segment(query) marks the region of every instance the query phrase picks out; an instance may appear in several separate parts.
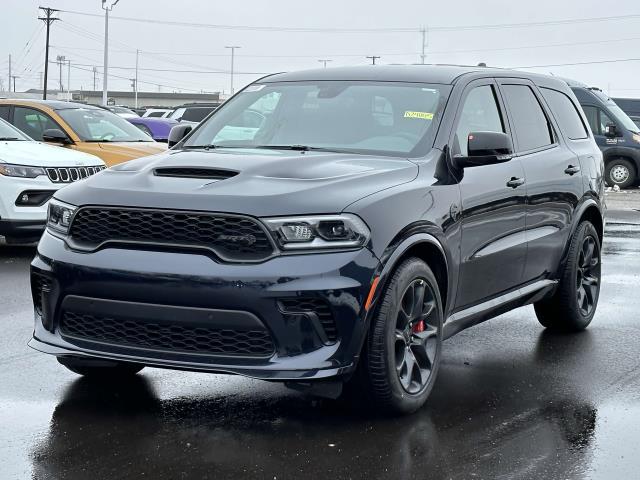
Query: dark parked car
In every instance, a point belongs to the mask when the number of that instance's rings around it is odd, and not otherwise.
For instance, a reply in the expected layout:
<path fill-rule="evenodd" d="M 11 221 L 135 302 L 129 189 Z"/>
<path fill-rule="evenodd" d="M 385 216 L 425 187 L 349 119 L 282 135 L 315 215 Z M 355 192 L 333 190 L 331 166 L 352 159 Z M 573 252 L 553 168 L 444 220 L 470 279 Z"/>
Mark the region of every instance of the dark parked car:
<path fill-rule="evenodd" d="M 199 123 L 201 121 L 208 115 L 219 107 L 221 103 L 194 103 L 192 104 L 186 104 L 175 107 L 175 110 L 167 117 L 179 122 L 186 121 L 195 123 Z"/>
<path fill-rule="evenodd" d="M 35 313 L 34 349 L 54 355 L 69 369 L 83 375 L 132 375 L 147 366 L 237 374 L 274 381 L 321 395 L 336 396 L 343 390 L 387 411 L 410 412 L 422 406 L 431 391 L 439 368 L 444 338 L 516 307 L 534 303 L 538 319 L 546 328 L 575 332 L 587 327 L 595 314 L 599 293 L 604 191 L 602 155 L 573 94 L 564 81 L 551 77 L 484 68 L 415 65 L 328 69 L 268 76 L 247 87 L 197 127 L 178 125 L 172 131 L 170 152 L 116 166 L 98 176 L 56 192 L 31 273 Z"/>
<path fill-rule="evenodd" d="M 640 129 L 636 124 L 615 102 L 599 89 L 591 87 L 572 81 L 568 82 L 582 107 L 595 137 L 597 143 L 603 152 L 605 165 L 605 182 L 611 186 L 618 185 L 621 189 L 632 186 L 640 182 Z"/>
<path fill-rule="evenodd" d="M 170 130 L 179 123 L 175 120 L 165 118 L 143 117 L 138 117 L 134 118 L 127 118 L 127 120 L 158 142 L 167 142 Z"/>

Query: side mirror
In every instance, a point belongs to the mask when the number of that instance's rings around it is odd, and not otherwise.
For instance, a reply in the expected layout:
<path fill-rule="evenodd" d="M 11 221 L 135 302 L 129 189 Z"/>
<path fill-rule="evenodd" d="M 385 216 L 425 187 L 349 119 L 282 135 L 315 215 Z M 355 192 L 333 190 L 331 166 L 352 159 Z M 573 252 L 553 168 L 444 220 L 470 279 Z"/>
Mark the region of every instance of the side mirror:
<path fill-rule="evenodd" d="M 70 144 L 72 143 L 68 136 L 60 129 L 48 129 L 43 131 L 42 136 L 42 140 L 45 142 L 64 144 Z"/>
<path fill-rule="evenodd" d="M 170 148 L 174 146 L 186 137 L 192 130 L 193 126 L 189 124 L 180 124 L 173 127 L 170 132 L 168 138 L 168 147 Z"/>
<path fill-rule="evenodd" d="M 471 167 L 501 163 L 511 160 L 513 153 L 513 146 L 510 138 L 507 134 L 500 132 L 493 132 L 481 131 L 468 134 L 467 145 L 468 156 L 457 155 L 453 157 L 453 162 L 455 166 L 462 169 Z"/>
<path fill-rule="evenodd" d="M 610 138 L 614 138 L 618 136 L 617 126 L 612 123 L 610 123 L 605 126 L 605 137 Z"/>

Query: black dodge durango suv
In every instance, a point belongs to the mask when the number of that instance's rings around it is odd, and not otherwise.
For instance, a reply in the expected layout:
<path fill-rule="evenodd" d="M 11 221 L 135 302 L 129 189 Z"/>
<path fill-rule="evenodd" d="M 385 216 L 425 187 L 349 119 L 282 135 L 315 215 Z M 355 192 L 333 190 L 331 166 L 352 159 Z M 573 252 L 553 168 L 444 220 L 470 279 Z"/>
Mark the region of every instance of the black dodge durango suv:
<path fill-rule="evenodd" d="M 269 75 L 244 88 L 199 126 L 174 126 L 169 152 L 120 164 L 57 192 L 50 205 L 47 226 L 32 264 L 31 281 L 36 314 L 32 348 L 56 356 L 59 362 L 78 374 L 97 376 L 133 375 L 145 366 L 235 374 L 274 381 L 321 395 L 354 394 L 387 412 L 410 412 L 424 404 L 435 382 L 445 339 L 466 328 L 517 307 L 533 303 L 539 321 L 547 328 L 568 331 L 583 330 L 592 320 L 598 304 L 603 227 L 603 160 L 587 121 L 568 85 L 559 79 L 514 71 L 474 67 L 416 65 L 341 68 Z"/>

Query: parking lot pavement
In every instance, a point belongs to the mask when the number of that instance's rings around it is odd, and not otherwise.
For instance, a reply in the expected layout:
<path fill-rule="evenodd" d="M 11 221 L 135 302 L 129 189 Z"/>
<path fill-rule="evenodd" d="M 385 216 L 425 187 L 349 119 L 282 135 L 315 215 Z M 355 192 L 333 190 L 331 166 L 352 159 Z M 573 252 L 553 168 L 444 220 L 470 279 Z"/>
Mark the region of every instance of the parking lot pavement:
<path fill-rule="evenodd" d="M 335 478 L 524 479 L 637 478 L 637 447 L 640 429 L 640 379 L 639 342 L 640 212 L 610 210 L 603 261 L 603 285 L 598 313 L 590 329 L 578 335 L 547 334 L 538 324 L 531 307 L 520 309 L 473 328 L 445 342 L 442 368 L 432 397 L 421 411 L 405 418 L 374 418 L 336 402 L 315 400 L 273 384 L 235 377 L 147 369 L 128 382 L 98 383 L 76 377 L 47 356 L 32 351 L 25 345 L 31 333 L 31 304 L 27 272 L 34 248 L 0 246 L 0 426 L 0 459 L 3 479 L 112 479 Z"/>

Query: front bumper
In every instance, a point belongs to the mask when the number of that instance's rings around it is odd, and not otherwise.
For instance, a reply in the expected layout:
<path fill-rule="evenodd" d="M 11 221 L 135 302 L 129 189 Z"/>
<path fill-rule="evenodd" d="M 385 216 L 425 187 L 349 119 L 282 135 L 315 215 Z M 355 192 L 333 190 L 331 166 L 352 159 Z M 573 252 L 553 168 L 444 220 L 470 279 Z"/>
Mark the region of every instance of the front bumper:
<path fill-rule="evenodd" d="M 236 374 L 268 380 L 302 380 L 326 378 L 348 374 L 355 366 L 367 329 L 368 318 L 363 306 L 374 274 L 380 262 L 368 249 L 348 252 L 279 256 L 259 264 L 221 264 L 202 253 L 108 248 L 91 253 L 81 253 L 70 250 L 63 241 L 45 232 L 38 247 L 38 253 L 32 264 L 32 273 L 45 276 L 51 282 L 46 295 L 38 296 L 42 308 L 36 309 L 34 335 L 29 345 L 39 351 L 58 356 L 77 356 L 133 362 L 157 367 Z M 78 300 L 84 309 L 105 310 L 115 317 L 121 313 L 134 321 L 173 321 L 179 325 L 185 317 L 190 324 L 198 318 L 201 325 L 222 321 L 230 329 L 229 322 L 244 322 L 252 316 L 266 329 L 273 343 L 273 352 L 267 355 L 206 354 L 171 348 L 157 348 L 112 341 L 81 341 L 64 330 L 63 318 L 70 302 Z M 312 298 L 326 303 L 332 315 L 337 333 L 330 342 L 318 327 L 317 316 L 283 314 L 283 300 Z M 189 314 L 178 315 L 182 308 Z M 224 312 L 235 312 L 225 318 Z"/>

